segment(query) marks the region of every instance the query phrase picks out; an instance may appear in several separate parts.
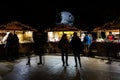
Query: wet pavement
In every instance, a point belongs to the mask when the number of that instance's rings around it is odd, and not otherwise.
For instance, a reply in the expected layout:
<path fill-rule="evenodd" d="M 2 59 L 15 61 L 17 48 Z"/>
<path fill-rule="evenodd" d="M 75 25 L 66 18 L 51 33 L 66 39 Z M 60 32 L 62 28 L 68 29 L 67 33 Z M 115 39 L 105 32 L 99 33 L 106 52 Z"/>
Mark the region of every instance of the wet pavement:
<path fill-rule="evenodd" d="M 40 65 L 37 65 L 38 61 L 38 57 L 34 56 L 31 58 L 31 65 L 26 65 L 27 59 L 25 57 L 21 59 L 17 60 L 17 61 L 14 66 L 14 69 L 10 73 L 3 77 L 3 80 L 120 80 L 120 62 L 114 61 L 113 60 L 112 64 L 106 64 L 107 60 L 100 59 L 98 58 L 82 57 L 81 56 L 82 68 L 78 67 L 75 67 L 75 64 L 73 56 L 69 56 L 69 66 L 63 67 L 62 64 L 61 60 L 61 56 L 59 56 L 45 55 L 43 59 L 44 59 L 44 64 Z"/>

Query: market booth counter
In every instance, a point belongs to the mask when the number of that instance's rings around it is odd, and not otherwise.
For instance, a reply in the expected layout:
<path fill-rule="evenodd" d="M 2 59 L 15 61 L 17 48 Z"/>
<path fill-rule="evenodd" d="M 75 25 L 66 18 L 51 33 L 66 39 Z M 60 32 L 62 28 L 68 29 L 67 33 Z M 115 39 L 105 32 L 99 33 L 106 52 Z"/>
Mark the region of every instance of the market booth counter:
<path fill-rule="evenodd" d="M 0 48 L 1 52 L 0 50 L 0 56 L 1 58 L 0 59 L 3 59 L 5 54 L 5 50 L 4 47 L 5 43 L 2 42 L 3 38 L 5 38 L 6 35 L 7 37 L 7 33 L 10 32 L 14 34 L 18 34 L 17 35 L 19 39 L 20 48 L 19 51 L 20 55 L 24 55 L 23 54 L 31 52 L 32 49 L 30 48 L 33 48 L 33 32 L 38 30 L 32 28 L 29 26 L 23 24 L 17 21 L 14 21 L 10 23 L 4 25 L 4 24 L 0 26 Z"/>
<path fill-rule="evenodd" d="M 31 53 L 33 49 L 33 43 L 20 43 L 19 54 L 21 56 L 26 56 L 26 54 L 31 54 Z M 5 44 L 0 44 L 0 60 L 4 60 L 5 58 L 5 46 L 4 48 Z"/>
<path fill-rule="evenodd" d="M 91 50 L 90 50 L 89 54 L 93 54 L 95 56 L 107 57 L 108 55 L 109 50 L 111 53 L 111 55 L 112 57 L 118 59 L 116 58 L 120 58 L 119 51 L 120 53 L 120 43 L 115 43 L 117 42 L 112 43 L 104 42 L 93 42 L 90 47 Z M 110 47 L 110 48 L 109 49 L 109 47 Z"/>
<path fill-rule="evenodd" d="M 45 31 L 47 34 L 47 39 L 48 43 L 47 50 L 48 53 L 60 53 L 60 50 L 57 45 L 58 45 L 58 43 L 64 33 L 67 34 L 68 40 L 71 40 L 72 37 L 74 32 L 77 32 L 79 37 L 80 37 L 80 31 L 82 31 L 77 28 L 73 26 L 63 25 L 65 24 L 61 24 L 55 27 L 50 29 L 46 29 Z"/>
<path fill-rule="evenodd" d="M 117 58 L 119 58 L 120 57 L 119 52 L 120 54 L 120 21 L 119 23 L 120 19 L 120 18 L 117 20 L 115 20 L 111 22 L 106 23 L 102 26 L 97 26 L 99 27 L 94 28 L 93 33 L 95 33 L 96 34 L 95 41 L 91 46 L 93 47 L 96 46 L 96 50 L 95 48 L 96 52 L 95 55 L 102 56 L 107 56 L 107 54 L 109 50 L 107 50 L 107 48 L 109 44 L 107 41 L 107 38 L 106 40 L 108 33 L 109 35 L 109 31 L 110 33 L 111 31 L 114 36 L 114 42 L 112 43 L 111 44 L 112 49 L 111 47 L 112 51 L 111 49 L 112 57 Z"/>

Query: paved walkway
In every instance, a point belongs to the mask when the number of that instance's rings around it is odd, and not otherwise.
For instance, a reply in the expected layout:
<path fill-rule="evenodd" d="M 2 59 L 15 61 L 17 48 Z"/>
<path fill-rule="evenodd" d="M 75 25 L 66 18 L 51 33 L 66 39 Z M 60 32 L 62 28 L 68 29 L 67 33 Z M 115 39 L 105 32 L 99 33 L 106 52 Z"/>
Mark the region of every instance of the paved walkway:
<path fill-rule="evenodd" d="M 27 59 L 25 58 L 19 59 L 15 65 L 13 71 L 6 75 L 3 79 L 6 80 L 120 80 L 120 63 L 118 62 L 114 62 L 111 64 L 105 64 L 106 60 L 97 59 L 95 58 L 81 57 L 82 64 L 82 68 L 78 67 L 75 67 L 74 59 L 73 56 L 69 56 L 69 66 L 65 67 L 62 66 L 61 57 L 62 56 L 53 56 L 47 55 L 45 56 L 44 57 L 44 64 L 42 65 L 37 65 L 38 59 L 38 57 L 32 57 L 31 60 L 31 66 L 27 65 L 26 66 Z"/>

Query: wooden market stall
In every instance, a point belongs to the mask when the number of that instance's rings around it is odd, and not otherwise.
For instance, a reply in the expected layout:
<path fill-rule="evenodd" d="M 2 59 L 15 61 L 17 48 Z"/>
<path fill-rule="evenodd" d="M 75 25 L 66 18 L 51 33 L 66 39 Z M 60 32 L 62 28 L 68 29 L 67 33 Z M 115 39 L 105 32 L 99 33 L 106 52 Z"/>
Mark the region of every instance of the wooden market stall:
<path fill-rule="evenodd" d="M 69 40 L 70 41 L 72 37 L 74 32 L 77 32 L 79 37 L 80 37 L 80 32 L 81 30 L 73 26 L 70 26 L 61 24 L 55 27 L 50 29 L 46 29 L 45 31 L 47 34 L 47 40 L 49 45 L 48 50 L 49 48 L 48 52 L 55 52 L 55 53 L 59 52 L 59 50 L 56 44 L 58 43 L 58 42 L 61 38 L 64 33 L 66 33 Z"/>
<path fill-rule="evenodd" d="M 109 32 L 113 32 L 112 33 L 115 37 L 114 43 L 115 42 L 119 42 L 120 36 L 120 18 L 116 20 L 114 20 L 111 22 L 106 23 L 102 26 L 96 27 L 93 31 L 93 32 L 97 32 L 97 38 L 102 37 L 103 37 L 104 40 L 109 33 Z M 103 33 L 104 33 L 104 34 L 103 35 Z"/>
<path fill-rule="evenodd" d="M 20 51 L 19 49 L 20 53 L 24 53 L 29 51 L 28 50 L 31 45 L 33 42 L 33 32 L 36 31 L 37 31 L 37 30 L 27 25 L 21 23 L 17 21 L 13 21 L 11 22 L 6 24 L 0 25 L 0 43 L 1 47 L 0 47 L 2 51 L 1 50 L 0 54 L 4 54 L 4 43 L 2 41 L 5 36 L 8 32 L 10 32 L 14 34 L 14 33 L 17 34 L 17 35 L 19 39 L 20 47 Z M 29 44 L 29 47 L 28 46 Z"/>
<path fill-rule="evenodd" d="M 95 55 L 103 56 L 107 56 L 107 45 L 108 43 L 106 38 L 109 33 L 109 32 L 113 32 L 112 33 L 115 37 L 115 39 L 113 43 L 112 44 L 113 48 L 112 52 L 113 54 L 111 55 L 115 58 L 116 58 L 120 57 L 118 55 L 120 51 L 120 19 L 116 20 L 115 20 L 111 22 L 107 23 L 106 23 L 102 26 L 97 27 L 92 31 L 94 32 L 98 33 L 97 34 L 96 42 L 92 44 L 95 44 L 91 46 L 96 46 L 97 53 Z"/>
<path fill-rule="evenodd" d="M 37 30 L 27 25 L 21 23 L 17 21 L 13 21 L 11 22 L 6 24 L 0 25 L 0 40 L 2 40 L 4 36 L 5 36 L 7 32 L 10 32 L 14 34 L 14 33 L 17 34 L 17 35 L 19 39 L 20 43 L 25 43 L 29 42 L 27 43 L 33 42 L 32 39 L 32 37 L 33 31 L 37 31 Z"/>

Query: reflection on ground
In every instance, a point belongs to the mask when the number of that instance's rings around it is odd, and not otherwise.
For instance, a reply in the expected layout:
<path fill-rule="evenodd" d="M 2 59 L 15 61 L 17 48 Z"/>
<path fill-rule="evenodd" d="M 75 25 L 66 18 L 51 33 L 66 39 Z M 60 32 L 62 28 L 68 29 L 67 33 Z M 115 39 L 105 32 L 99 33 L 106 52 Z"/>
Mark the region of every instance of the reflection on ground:
<path fill-rule="evenodd" d="M 39 61 L 37 56 L 31 58 L 31 65 L 26 65 L 27 59 L 25 58 L 19 59 L 17 64 L 16 62 L 14 69 L 13 70 L 13 71 L 4 77 L 4 80 L 120 80 L 120 67 L 119 65 L 120 63 L 115 61 L 110 64 L 106 64 L 106 60 L 99 59 L 97 58 L 81 57 L 82 67 L 81 69 L 78 65 L 78 67 L 75 67 L 75 64 L 73 56 L 69 56 L 69 66 L 63 67 L 62 64 L 61 60 L 61 56 L 55 56 L 45 55 L 43 59 L 44 60 L 44 64 L 40 65 L 37 65 L 38 61 Z"/>

